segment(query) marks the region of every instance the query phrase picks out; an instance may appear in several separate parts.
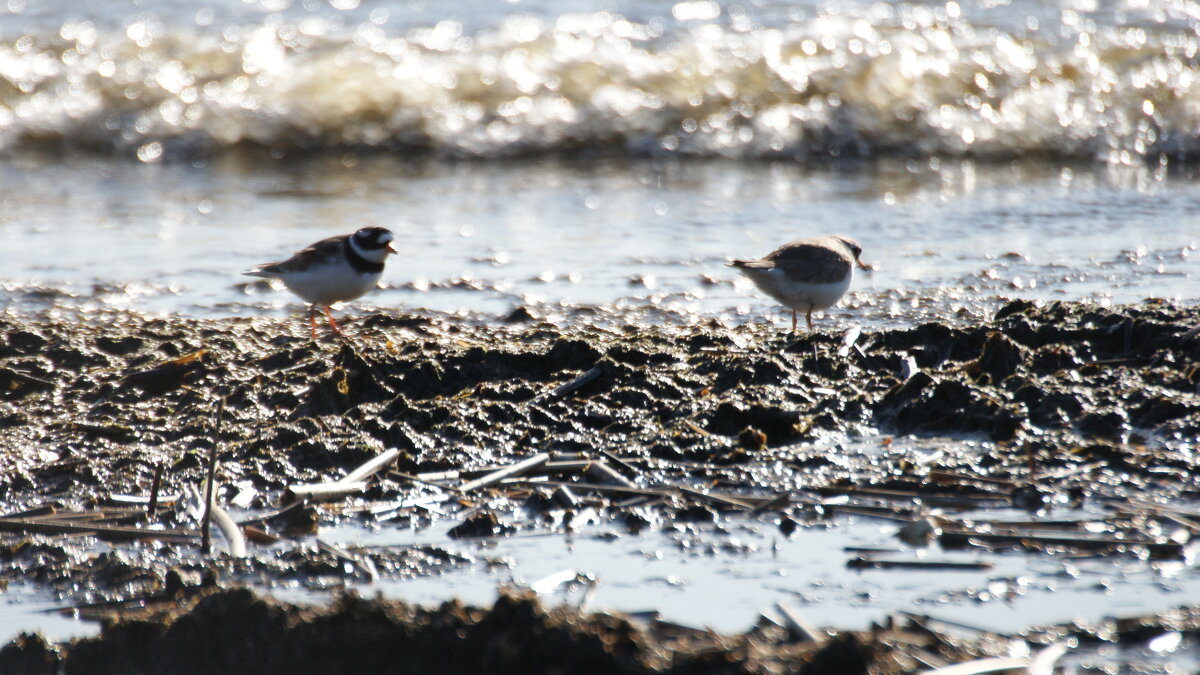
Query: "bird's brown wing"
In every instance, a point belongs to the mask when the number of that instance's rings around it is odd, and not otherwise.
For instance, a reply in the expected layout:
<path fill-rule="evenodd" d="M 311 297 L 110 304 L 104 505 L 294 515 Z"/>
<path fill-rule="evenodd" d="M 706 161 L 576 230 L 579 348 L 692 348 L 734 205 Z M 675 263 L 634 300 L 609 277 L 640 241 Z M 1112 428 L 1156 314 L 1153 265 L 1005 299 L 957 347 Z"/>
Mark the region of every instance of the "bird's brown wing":
<path fill-rule="evenodd" d="M 341 254 L 346 236 L 335 236 L 321 240 L 298 252 L 286 260 L 274 263 L 265 264 L 255 268 L 255 272 L 271 274 L 286 274 L 303 271 L 309 268 L 314 264 L 322 262 Z"/>
<path fill-rule="evenodd" d="M 845 247 L 825 242 L 818 243 L 807 240 L 802 240 L 783 245 L 759 261 L 754 262 L 769 263 L 770 267 L 781 270 L 789 280 L 799 283 L 833 283 L 843 280 L 851 270 L 852 258 L 848 253 L 838 249 Z"/>

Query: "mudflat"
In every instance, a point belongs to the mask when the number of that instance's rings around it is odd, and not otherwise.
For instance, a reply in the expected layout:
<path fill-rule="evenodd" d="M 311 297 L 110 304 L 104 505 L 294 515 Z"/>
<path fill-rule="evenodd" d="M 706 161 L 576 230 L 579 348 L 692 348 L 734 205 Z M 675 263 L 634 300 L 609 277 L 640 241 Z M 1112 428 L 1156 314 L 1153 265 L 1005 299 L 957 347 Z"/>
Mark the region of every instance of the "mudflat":
<path fill-rule="evenodd" d="M 1197 458 L 1187 449 L 1200 430 L 1200 309 L 1160 302 L 1108 307 L 1085 303 L 1013 301 L 983 323 L 935 322 L 887 329 L 787 335 L 761 325 L 646 325 L 619 317 L 554 325 L 523 309 L 490 324 L 437 314 L 373 314 L 347 324 L 348 340 L 313 341 L 291 320 L 157 318 L 124 311 L 0 318 L 0 415 L 3 581 L 44 587 L 92 618 L 109 619 L 101 636 L 58 646 L 21 636 L 0 654 L 0 671 L 67 664 L 69 672 L 107 672 L 91 654 L 131 648 L 131 631 L 149 631 L 146 658 L 175 638 L 179 622 L 229 622 L 249 612 L 289 632 L 289 659 L 329 648 L 299 634 L 341 622 L 340 636 L 369 615 L 406 635 L 438 633 L 423 649 L 448 651 L 490 625 L 516 644 L 550 632 L 576 646 L 544 662 L 496 656 L 536 653 L 532 646 L 470 651 L 507 669 L 569 665 L 594 649 L 612 662 L 604 671 L 755 672 L 804 667 L 803 672 L 907 672 L 923 662 L 912 651 L 943 649 L 943 661 L 988 655 L 987 641 L 898 643 L 897 632 L 843 632 L 797 641 L 794 622 L 727 637 L 679 629 L 674 643 L 665 626 L 565 609 L 545 610 L 530 594 L 505 594 L 492 610 L 447 606 L 436 610 L 348 598 L 325 610 L 305 609 L 221 587 L 321 577 L 356 581 L 439 573 L 462 562 L 455 552 L 438 547 L 294 547 L 322 523 L 367 521 L 416 527 L 451 519 L 462 539 L 572 530 L 607 521 L 629 531 L 758 518 L 789 536 L 844 509 L 875 510 L 946 548 L 1001 547 L 1037 556 L 1075 552 L 1186 561 L 1197 526 L 1179 506 L 1200 497 Z M 1056 537 L 976 527 L 925 507 L 955 500 L 1042 512 L 1058 504 L 1117 503 L 1102 533 L 1060 524 Z M 249 543 L 245 556 L 199 552 L 198 524 L 180 504 L 214 470 L 214 502 L 239 515 Z M 830 457 L 831 442 L 880 434 L 884 449 L 897 439 L 935 437 L 988 440 L 919 459 L 899 451 Z M 302 487 L 336 482 L 356 467 L 394 449 L 386 467 L 329 499 L 316 499 Z M 470 672 L 466 652 L 422 661 L 425 671 Z M 245 635 L 263 654 L 283 645 L 255 627 Z M 229 646 L 231 637 L 208 629 L 189 638 Z M 126 673 L 166 663 L 125 655 Z M 186 662 L 171 662 L 171 672 L 200 672 Z M 861 565 L 892 564 L 864 553 Z M 350 663 L 383 663 L 361 652 Z"/>

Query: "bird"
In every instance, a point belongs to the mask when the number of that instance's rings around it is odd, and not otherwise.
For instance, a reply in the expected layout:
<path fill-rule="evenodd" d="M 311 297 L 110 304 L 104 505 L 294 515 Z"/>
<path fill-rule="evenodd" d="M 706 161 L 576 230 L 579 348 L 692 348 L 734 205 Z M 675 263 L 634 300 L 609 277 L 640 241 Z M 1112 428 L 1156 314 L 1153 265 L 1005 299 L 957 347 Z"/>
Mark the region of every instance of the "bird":
<path fill-rule="evenodd" d="M 248 276 L 279 279 L 285 287 L 310 305 L 308 315 L 312 340 L 317 340 L 315 314 L 318 307 L 323 310 L 334 333 L 342 335 L 330 311 L 330 305 L 355 299 L 376 288 L 383 271 L 386 257 L 396 251 L 391 245 L 394 239 L 393 233 L 384 227 L 364 227 L 351 234 L 329 237 L 313 244 L 282 261 L 262 264 L 244 272 Z"/>
<path fill-rule="evenodd" d="M 804 312 L 809 332 L 813 331 L 812 312 L 826 309 L 836 304 L 849 288 L 855 266 L 868 271 L 872 269 L 860 260 L 861 247 L 854 239 L 841 235 L 829 235 L 792 241 L 779 247 L 759 260 L 732 260 L 729 264 L 748 278 L 762 291 L 792 310 L 792 334 L 796 332 L 798 312 Z"/>

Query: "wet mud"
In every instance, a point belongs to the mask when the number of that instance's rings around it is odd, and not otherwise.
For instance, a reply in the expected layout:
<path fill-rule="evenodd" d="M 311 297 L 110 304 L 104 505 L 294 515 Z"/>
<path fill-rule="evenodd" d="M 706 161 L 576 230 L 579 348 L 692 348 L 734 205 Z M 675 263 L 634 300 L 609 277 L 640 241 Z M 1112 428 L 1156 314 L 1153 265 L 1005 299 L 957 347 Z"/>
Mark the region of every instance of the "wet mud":
<path fill-rule="evenodd" d="M 491 608 L 470 607 L 453 600 L 431 609 L 380 598 L 365 599 L 355 593 L 340 594 L 326 608 L 285 603 L 244 588 L 208 589 L 194 593 L 180 592 L 173 598 L 108 617 L 99 636 L 59 645 L 26 633 L 0 649 L 0 670 L 20 675 L 249 672 L 352 673 L 529 673 L 574 672 L 634 674 L 667 673 L 798 673 L 806 675 L 906 674 L 936 664 L 995 659 L 1013 651 L 1016 640 L 992 633 L 969 636 L 925 617 L 895 618 L 864 631 L 816 631 L 809 635 L 764 622 L 742 635 L 723 635 L 660 621 L 643 621 L 620 615 L 583 613 L 572 607 L 545 608 L 534 593 L 505 590 Z M 1073 624 L 1032 629 L 1025 637 L 1042 653 L 1054 651 L 1057 644 L 1140 644 L 1165 634 L 1200 638 L 1200 610 L 1181 609 L 1166 614 L 1086 625 Z"/>
<path fill-rule="evenodd" d="M 839 635 L 825 642 L 789 645 L 786 636 L 762 634 L 726 637 L 710 633 L 643 629 L 622 617 L 600 614 L 584 615 L 571 608 L 544 609 L 533 594 L 503 594 L 491 608 L 481 609 L 450 602 L 436 608 L 414 607 L 398 602 L 344 595 L 325 608 L 300 607 L 261 597 L 246 589 L 232 589 L 180 600 L 179 606 L 151 608 L 105 628 L 102 638 L 78 641 L 66 648 L 56 648 L 35 637 L 25 637 L 0 651 L 0 665 L 25 673 L 55 673 L 60 666 L 68 673 L 299 672 L 352 673 L 528 673 L 553 672 L 654 673 L 771 672 L 786 663 L 809 673 L 865 673 L 867 665 L 888 659 L 856 634 Z"/>
<path fill-rule="evenodd" d="M 263 543 L 303 535 L 329 519 L 386 520 L 418 527 L 442 516 L 457 520 L 451 536 L 476 539 L 608 519 L 629 530 L 712 522 L 731 507 L 776 514 L 784 534 L 821 515 L 788 501 L 796 493 L 939 491 L 939 495 L 994 498 L 1035 512 L 1046 504 L 1115 498 L 1165 501 L 1200 497 L 1200 474 L 1189 444 L 1200 432 L 1200 309 L 1154 302 L 1122 307 L 1013 301 L 984 323 L 930 323 L 873 331 L 845 330 L 790 336 L 761 325 L 645 326 L 631 319 L 557 326 L 521 309 L 501 321 L 483 322 L 432 314 L 376 314 L 346 323 L 347 340 L 310 340 L 301 321 L 277 319 L 190 320 L 111 312 L 83 317 L 0 317 L 0 440 L 5 448 L 0 483 L 8 523 L 0 543 L 0 581 L 36 583 L 102 617 L 133 599 L 197 598 L 175 621 L 129 618 L 106 628 L 103 637 L 67 647 L 18 638 L 2 654 L 7 663 L 67 663 L 70 672 L 140 672 L 120 653 L 142 640 L 158 672 L 198 672 L 184 656 L 208 644 L 232 645 L 231 626 L 280 668 L 344 656 L 351 641 L 358 670 L 406 658 L 415 671 L 467 672 L 464 659 L 491 659 L 497 673 L 604 662 L 606 672 L 862 672 L 906 672 L 877 639 L 846 634 L 777 661 L 758 661 L 751 637 L 706 636 L 707 646 L 690 651 L 604 615 L 580 615 L 565 623 L 530 599 L 507 596 L 488 611 L 450 605 L 427 611 L 379 601 L 343 600 L 327 610 L 298 608 L 219 586 L 249 580 L 327 587 L 374 578 L 434 574 L 472 560 L 436 546 L 399 547 L 365 553 L 316 544 L 252 548 L 248 557 L 200 556 L 192 544 L 140 539 L 135 529 L 147 525 L 145 496 L 163 494 L 154 527 L 195 532 L 178 496 L 204 481 L 210 457 L 217 458 L 217 502 L 233 506 Z M 584 483 L 612 485 L 639 499 L 586 503 L 562 480 L 462 493 L 450 515 L 385 505 L 526 459 L 547 452 L 541 470 L 552 475 L 578 458 L 609 457 L 606 466 L 586 468 Z M 331 481 L 392 447 L 401 452 L 388 472 L 371 481 L 350 505 L 286 499 L 290 487 Z M 95 553 L 59 517 L 50 528 L 31 525 L 49 511 L 103 522 L 109 537 L 138 541 Z M 898 436 L 983 440 L 920 462 L 888 447 Z M 659 482 L 739 491 L 746 496 L 689 499 L 691 487 L 667 496 L 633 485 Z M 878 453 L 831 456 L 840 441 L 883 433 Z M 1183 557 L 1185 540 L 1147 543 L 1152 555 Z M 942 526 L 942 545 L 974 545 L 974 535 Z M 292 644 L 313 644 L 311 652 L 287 651 Z M 101 661 L 131 666 L 105 671 Z"/>
<path fill-rule="evenodd" d="M 804 458 L 805 443 L 878 430 L 895 435 L 978 435 L 1012 447 L 1011 456 L 961 457 L 984 466 L 1034 461 L 1046 467 L 1101 458 L 1136 480 L 1150 469 L 1187 471 L 1192 465 L 1170 451 L 1171 440 L 1194 438 L 1200 430 L 1199 311 L 1163 305 L 1109 308 L 1065 303 L 1038 306 L 1018 300 L 1000 309 L 992 322 L 964 327 L 935 323 L 863 333 L 850 345 L 841 333 L 821 332 L 796 338 L 759 326 L 556 326 L 521 317 L 507 324 L 482 325 L 439 316 L 372 315 L 352 325 L 352 340 L 311 342 L 294 321 L 160 319 L 115 312 L 89 322 L 0 319 L 0 394 L 5 400 L 0 432 L 7 449 L 0 491 L 10 503 L 31 497 L 81 498 L 147 489 L 155 463 L 166 463 L 168 480 L 198 478 L 202 457 L 215 441 L 225 474 L 266 491 L 345 470 L 387 447 L 401 449 L 400 471 L 421 472 L 499 462 L 534 451 L 589 452 L 619 448 L 624 455 L 733 464 L 775 455 L 799 458 L 819 483 L 819 457 Z M 557 394 L 555 390 L 590 372 L 589 380 Z"/>

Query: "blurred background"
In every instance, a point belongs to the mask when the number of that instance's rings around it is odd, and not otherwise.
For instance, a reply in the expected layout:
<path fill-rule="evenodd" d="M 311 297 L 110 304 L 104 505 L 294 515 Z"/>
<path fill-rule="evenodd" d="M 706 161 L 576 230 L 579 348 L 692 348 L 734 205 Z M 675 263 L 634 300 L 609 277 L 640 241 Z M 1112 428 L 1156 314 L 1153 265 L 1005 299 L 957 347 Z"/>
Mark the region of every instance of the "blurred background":
<path fill-rule="evenodd" d="M 775 2 L 539 1 L 262 0 L 256 1 L 0 0 L 0 306 L 11 312 L 115 306 L 202 316 L 295 312 L 299 301 L 238 275 L 254 264 L 284 257 L 317 239 L 376 224 L 396 230 L 401 251 L 385 272 L 382 291 L 353 304 L 361 310 L 429 308 L 489 319 L 525 305 L 550 317 L 594 304 L 657 321 L 787 321 L 789 316 L 723 265 L 729 257 L 757 257 L 790 239 L 835 232 L 856 236 L 877 272 L 860 276 L 837 314 L 873 324 L 931 317 L 977 319 L 1009 297 L 1130 302 L 1149 297 L 1194 301 L 1196 272 L 1188 260 L 1200 239 L 1200 198 L 1194 162 L 1200 155 L 1200 5 L 1162 1 Z"/>

